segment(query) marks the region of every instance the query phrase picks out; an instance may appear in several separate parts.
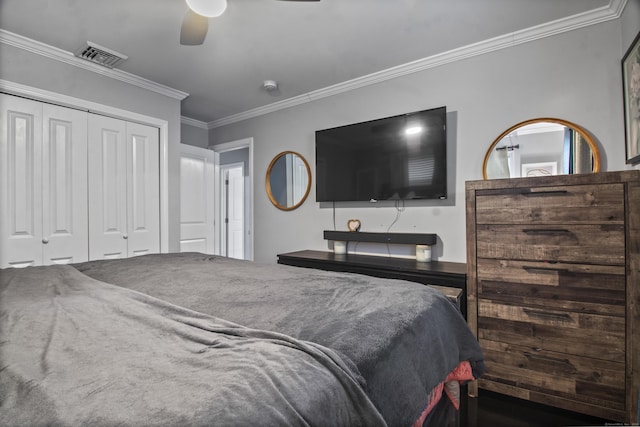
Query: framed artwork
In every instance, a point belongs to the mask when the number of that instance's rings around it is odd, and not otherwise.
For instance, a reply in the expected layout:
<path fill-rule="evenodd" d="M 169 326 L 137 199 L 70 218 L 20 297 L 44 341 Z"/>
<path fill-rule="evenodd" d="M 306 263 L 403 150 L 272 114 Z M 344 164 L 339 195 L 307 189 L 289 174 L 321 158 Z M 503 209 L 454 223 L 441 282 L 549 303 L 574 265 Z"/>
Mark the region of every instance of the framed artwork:
<path fill-rule="evenodd" d="M 521 177 L 529 177 L 544 176 L 557 175 L 557 162 L 542 162 L 540 163 L 528 163 L 522 164 L 521 169 Z"/>
<path fill-rule="evenodd" d="M 634 40 L 622 59 L 623 86 L 624 106 L 626 145 L 626 163 L 633 164 L 640 162 L 640 32 Z"/>

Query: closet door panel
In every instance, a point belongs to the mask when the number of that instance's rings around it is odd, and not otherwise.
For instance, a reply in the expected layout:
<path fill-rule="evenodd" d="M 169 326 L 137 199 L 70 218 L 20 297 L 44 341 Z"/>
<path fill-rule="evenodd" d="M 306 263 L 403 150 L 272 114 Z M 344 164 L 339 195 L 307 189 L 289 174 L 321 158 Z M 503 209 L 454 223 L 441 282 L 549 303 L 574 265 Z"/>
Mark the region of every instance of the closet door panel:
<path fill-rule="evenodd" d="M 88 257 L 87 169 L 87 113 L 80 111 L 45 104 L 43 108 L 44 131 L 43 136 L 43 199 L 43 260 L 45 264 L 56 264 L 87 261 Z"/>
<path fill-rule="evenodd" d="M 89 260 L 120 258 L 127 257 L 127 225 L 126 210 L 127 200 L 126 177 L 126 125 L 123 121 L 102 116 L 89 114 L 88 128 L 89 142 L 88 152 L 89 214 Z"/>
<path fill-rule="evenodd" d="M 128 256 L 133 256 L 159 252 L 160 247 L 159 186 L 159 137 L 157 128 L 133 123 L 127 123 L 127 205 L 128 243 Z"/>
<path fill-rule="evenodd" d="M 0 94 L 0 228 L 0 267 L 38 265 L 42 263 L 42 177 L 41 173 L 42 163 L 42 107 L 40 103 L 8 95 Z"/>

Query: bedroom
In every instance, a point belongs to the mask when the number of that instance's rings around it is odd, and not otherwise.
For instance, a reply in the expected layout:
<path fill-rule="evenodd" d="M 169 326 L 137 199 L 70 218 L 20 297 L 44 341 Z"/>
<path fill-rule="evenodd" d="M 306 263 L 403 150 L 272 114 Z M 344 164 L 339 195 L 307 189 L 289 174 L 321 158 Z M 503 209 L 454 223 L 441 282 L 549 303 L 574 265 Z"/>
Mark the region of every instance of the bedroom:
<path fill-rule="evenodd" d="M 621 11 L 622 2 L 612 2 L 607 11 L 607 20 L 570 31 L 459 60 L 294 107 L 208 130 L 206 137 L 202 128 L 190 129 L 200 139 L 191 141 L 193 145 L 212 145 L 253 137 L 256 141 L 254 156 L 255 205 L 254 260 L 274 263 L 276 254 L 300 248 L 323 249 L 322 230 L 332 227 L 331 209 L 319 209 L 315 203 L 306 203 L 299 209 L 287 215 L 274 209 L 261 189 L 267 166 L 275 154 L 286 149 L 298 151 L 312 163 L 314 146 L 313 134 L 315 130 L 444 105 L 455 114 L 455 136 L 452 147 L 449 204 L 407 210 L 395 230 L 409 231 L 427 222 L 440 236 L 443 245 L 437 248 L 437 259 L 462 262 L 465 258 L 464 214 L 462 191 L 465 181 L 482 178 L 482 158 L 490 143 L 504 130 L 518 122 L 535 117 L 559 117 L 581 125 L 594 135 L 603 149 L 603 170 L 622 170 L 628 168 L 624 163 L 624 125 L 619 61 L 636 34 L 636 1 L 629 1 Z M 182 114 L 179 102 L 170 97 L 78 68 L 30 51 L 38 46 L 15 47 L 21 42 L 4 35 L 2 45 L 2 81 L 20 84 L 166 120 L 168 124 L 168 175 L 175 178 L 179 173 L 178 155 Z M 368 231 L 384 231 L 396 215 L 393 209 L 355 209 L 347 209 L 338 222 L 342 224 L 349 218 L 360 218 Z M 178 216 L 179 184 L 171 178 L 167 184 L 168 205 L 167 250 L 178 250 Z M 280 235 L 275 227 L 285 220 L 292 233 L 290 238 Z M 445 226 L 451 222 L 461 226 L 452 228 Z"/>
<path fill-rule="evenodd" d="M 455 132 L 450 143 L 450 192 L 447 202 L 408 207 L 394 227 L 393 231 L 437 233 L 441 242 L 435 247 L 434 260 L 466 262 L 464 182 L 482 178 L 482 157 L 493 139 L 510 126 L 525 119 L 544 116 L 559 117 L 584 126 L 596 137 L 602 151 L 604 171 L 632 169 L 624 163 L 624 127 L 620 60 L 640 28 L 638 0 L 605 2 L 606 18 L 581 27 L 449 62 L 335 95 L 234 123 L 204 129 L 180 123 L 183 113 L 178 99 L 107 77 L 37 53 L 41 48 L 3 34 L 0 45 L 0 76 L 1 90 L 35 96 L 52 93 L 166 121 L 166 216 L 162 218 L 163 250 L 174 252 L 179 248 L 179 141 L 205 146 L 254 137 L 254 226 L 253 230 L 254 260 L 274 264 L 277 254 L 302 249 L 327 249 L 321 231 L 333 228 L 331 209 L 319 207 L 312 193 L 306 203 L 293 212 L 282 212 L 273 208 L 262 189 L 267 166 L 274 155 L 283 150 L 295 150 L 312 162 L 314 158 L 313 132 L 319 129 L 443 105 L 451 112 L 450 128 Z M 337 224 L 345 224 L 349 218 L 360 218 L 364 231 L 385 231 L 397 214 L 392 206 L 372 207 L 353 206 L 337 210 Z M 181 135 L 197 135 L 197 140 L 186 141 Z M 0 28 L 7 26 L 0 13 Z"/>

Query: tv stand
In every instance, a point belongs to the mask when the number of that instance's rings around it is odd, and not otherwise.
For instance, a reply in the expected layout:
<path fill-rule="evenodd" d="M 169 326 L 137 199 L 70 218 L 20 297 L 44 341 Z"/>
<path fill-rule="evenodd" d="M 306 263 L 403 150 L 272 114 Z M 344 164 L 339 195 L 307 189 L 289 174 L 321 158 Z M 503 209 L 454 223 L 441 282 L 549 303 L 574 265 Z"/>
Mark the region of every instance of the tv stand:
<path fill-rule="evenodd" d="M 466 316 L 466 264 L 462 263 L 438 261 L 426 262 L 417 262 L 413 259 L 398 258 L 351 254 L 341 255 L 326 251 L 303 250 L 295 252 L 278 254 L 278 263 L 288 265 L 333 271 L 357 273 L 371 276 L 412 281 L 428 285 L 436 285 L 460 289 L 462 293 L 460 302 L 462 313 Z M 360 234 L 356 232 L 349 234 Z"/>

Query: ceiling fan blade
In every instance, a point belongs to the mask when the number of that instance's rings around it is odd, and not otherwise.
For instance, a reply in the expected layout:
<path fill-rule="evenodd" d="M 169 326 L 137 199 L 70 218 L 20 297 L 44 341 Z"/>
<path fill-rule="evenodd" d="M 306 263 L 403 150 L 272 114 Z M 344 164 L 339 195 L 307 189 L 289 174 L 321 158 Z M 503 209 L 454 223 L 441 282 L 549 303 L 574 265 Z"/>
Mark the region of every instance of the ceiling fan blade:
<path fill-rule="evenodd" d="M 188 10 L 183 20 L 180 33 L 180 44 L 185 45 L 201 45 L 204 41 L 208 31 L 208 18 L 201 16 L 190 10 Z"/>

